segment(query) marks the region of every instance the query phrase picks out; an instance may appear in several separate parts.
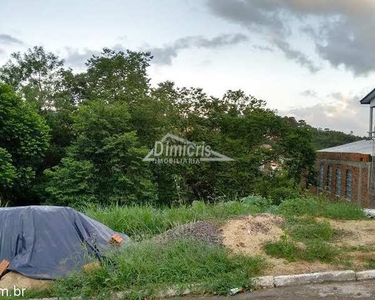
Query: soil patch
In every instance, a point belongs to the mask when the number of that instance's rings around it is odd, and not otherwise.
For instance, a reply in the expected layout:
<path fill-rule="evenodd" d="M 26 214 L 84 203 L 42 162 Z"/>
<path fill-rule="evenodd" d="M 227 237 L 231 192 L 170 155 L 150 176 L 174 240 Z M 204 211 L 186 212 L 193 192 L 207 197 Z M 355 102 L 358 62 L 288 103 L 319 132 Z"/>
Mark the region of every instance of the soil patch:
<path fill-rule="evenodd" d="M 328 221 L 334 230 L 337 230 L 340 237 L 334 243 L 340 246 L 375 247 L 375 220 L 336 220 L 326 219 L 320 218 L 320 220 Z"/>
<path fill-rule="evenodd" d="M 0 288 L 5 289 L 13 290 L 14 286 L 20 289 L 32 290 L 42 290 L 47 288 L 51 285 L 52 281 L 50 280 L 41 280 L 30 278 L 16 272 L 11 271 L 3 276 L 0 281 Z"/>
<path fill-rule="evenodd" d="M 239 252 L 253 255 L 264 254 L 263 249 L 263 243 L 270 241 L 277 241 L 284 232 L 280 227 L 284 221 L 281 217 L 269 214 L 260 214 L 255 216 L 249 216 L 245 218 L 236 219 L 228 221 L 222 228 L 223 243 L 225 247 L 229 248 L 235 252 Z"/>
<path fill-rule="evenodd" d="M 211 244 L 222 245 L 222 241 L 221 230 L 217 225 L 212 222 L 208 221 L 198 221 L 178 226 L 173 228 L 158 236 L 153 239 L 157 241 L 164 242 L 180 239 L 195 239 Z"/>
<path fill-rule="evenodd" d="M 282 217 L 269 214 L 261 214 L 254 216 L 249 216 L 244 218 L 229 220 L 222 228 L 222 233 L 223 245 L 235 253 L 242 253 L 252 255 L 261 255 L 265 258 L 269 266 L 264 272 L 264 275 L 276 275 L 305 273 L 344 269 L 349 267 L 335 264 L 322 263 L 318 261 L 310 262 L 304 261 L 288 262 L 287 260 L 272 257 L 265 254 L 263 247 L 266 242 L 274 241 L 278 241 L 284 232 L 281 228 L 284 222 Z M 372 256 L 375 264 L 375 220 L 356 220 L 350 221 L 319 218 L 318 221 L 328 221 L 338 237 L 330 244 L 343 250 L 348 257 L 353 268 L 358 270 L 368 268 L 368 258 Z"/>

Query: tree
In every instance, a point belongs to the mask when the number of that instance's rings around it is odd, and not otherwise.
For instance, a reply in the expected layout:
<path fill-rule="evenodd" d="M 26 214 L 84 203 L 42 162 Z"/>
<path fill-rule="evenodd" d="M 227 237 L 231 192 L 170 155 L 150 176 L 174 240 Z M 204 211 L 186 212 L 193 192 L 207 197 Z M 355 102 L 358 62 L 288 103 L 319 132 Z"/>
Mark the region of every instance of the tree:
<path fill-rule="evenodd" d="M 25 192 L 31 185 L 35 177 L 36 171 L 40 166 L 44 155 L 49 145 L 49 129 L 42 118 L 30 107 L 19 98 L 15 94 L 13 90 L 10 86 L 4 84 L 0 84 L 0 159 L 1 163 L 0 172 L 0 196 L 1 198 L 14 204 L 19 204 L 32 201 L 32 199 L 25 199 Z"/>
<path fill-rule="evenodd" d="M 64 72 L 63 65 L 63 60 L 60 60 L 55 54 L 45 52 L 44 47 L 35 47 L 32 49 L 28 49 L 23 55 L 19 52 L 11 54 L 11 58 L 4 66 L 0 68 L 0 80 L 10 85 L 28 102 L 34 106 L 39 111 L 53 108 L 55 107 L 54 98 L 59 92 Z"/>
<path fill-rule="evenodd" d="M 102 54 L 98 56 L 92 56 L 86 64 L 87 70 L 85 76 L 86 88 L 81 96 L 84 99 L 101 99 L 109 103 L 115 101 L 124 101 L 128 103 L 133 103 L 147 94 L 149 89 L 149 80 L 146 72 L 151 56 L 149 53 L 128 51 L 115 51 L 104 47 Z"/>
<path fill-rule="evenodd" d="M 81 106 L 75 115 L 73 129 L 76 139 L 68 149 L 67 156 L 59 166 L 45 172 L 48 179 L 46 186 L 49 202 L 73 206 L 87 201 L 111 204 L 116 203 L 123 204 L 152 202 L 156 200 L 154 184 L 152 182 L 152 175 L 148 164 L 141 161 L 147 153 L 147 149 L 139 145 L 136 133 L 130 126 L 130 116 L 127 103 L 116 103 L 108 104 L 101 100 L 87 102 Z M 67 184 L 67 179 L 72 184 Z"/>
<path fill-rule="evenodd" d="M 38 173 L 59 163 L 61 159 L 65 156 L 65 148 L 70 145 L 73 138 L 71 131 L 72 120 L 71 116 L 77 105 L 75 97 L 74 76 L 71 70 L 65 70 L 63 64 L 65 63 L 58 56 L 50 52 L 46 52 L 43 47 L 35 47 L 23 53 L 18 52 L 11 54 L 11 58 L 5 65 L 0 68 L 0 80 L 12 86 L 18 95 L 25 101 L 27 105 L 33 107 L 46 122 L 50 129 L 50 146 L 44 158 L 43 165 Z"/>

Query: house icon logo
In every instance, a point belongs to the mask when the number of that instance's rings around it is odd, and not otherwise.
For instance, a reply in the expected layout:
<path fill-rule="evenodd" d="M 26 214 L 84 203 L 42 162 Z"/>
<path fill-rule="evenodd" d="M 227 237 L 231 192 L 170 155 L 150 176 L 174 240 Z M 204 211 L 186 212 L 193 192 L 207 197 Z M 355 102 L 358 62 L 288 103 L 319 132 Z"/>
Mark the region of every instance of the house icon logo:
<path fill-rule="evenodd" d="M 195 143 L 179 137 L 175 135 L 168 133 L 160 141 L 156 141 L 153 148 L 146 156 L 143 160 L 144 161 L 152 162 L 160 164 L 198 164 L 202 162 L 228 162 L 235 160 L 231 158 L 212 150 L 211 147 L 204 142 L 200 143 Z"/>

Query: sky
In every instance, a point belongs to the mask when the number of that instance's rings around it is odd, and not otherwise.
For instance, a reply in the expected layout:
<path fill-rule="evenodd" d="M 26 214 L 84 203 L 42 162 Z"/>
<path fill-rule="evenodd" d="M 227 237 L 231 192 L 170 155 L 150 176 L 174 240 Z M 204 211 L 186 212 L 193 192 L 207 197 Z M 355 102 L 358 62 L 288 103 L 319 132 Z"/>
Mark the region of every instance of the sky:
<path fill-rule="evenodd" d="M 306 121 L 315 127 L 328 128 L 358 135 L 367 135 L 369 107 L 359 104 L 359 100 L 375 87 L 375 0 L 142 0 L 138 1 L 118 0 L 105 1 L 93 0 L 68 0 L 62 1 L 30 0 L 0 0 L 0 65 L 6 62 L 12 52 L 25 50 L 36 45 L 41 46 L 65 59 L 66 64 L 78 72 L 84 70 L 84 63 L 91 55 L 99 53 L 105 47 L 117 50 L 150 51 L 154 56 L 149 71 L 153 85 L 166 80 L 174 81 L 180 87 L 201 87 L 209 94 L 219 97 L 227 90 L 241 89 L 259 99 L 267 101 L 269 107 L 278 111 L 279 115 L 289 115 Z"/>

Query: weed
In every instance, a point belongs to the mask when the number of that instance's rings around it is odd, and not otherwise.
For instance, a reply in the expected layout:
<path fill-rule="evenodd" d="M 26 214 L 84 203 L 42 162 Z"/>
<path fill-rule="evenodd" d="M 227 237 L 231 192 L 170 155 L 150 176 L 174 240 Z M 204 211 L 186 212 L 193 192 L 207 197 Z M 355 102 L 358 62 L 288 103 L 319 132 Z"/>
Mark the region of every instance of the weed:
<path fill-rule="evenodd" d="M 81 209 L 84 213 L 93 218 L 106 225 L 115 231 L 124 232 L 134 239 L 139 240 L 161 233 L 173 227 L 200 220 L 213 220 L 218 221 L 241 215 L 260 213 L 266 209 L 261 205 L 237 201 L 221 202 L 214 204 L 208 204 L 200 201 L 196 201 L 190 206 L 183 206 L 168 208 L 157 208 L 150 206 L 116 206 L 102 207 L 94 205 L 87 206 Z"/>
<path fill-rule="evenodd" d="M 308 197 L 304 199 L 299 198 L 287 200 L 281 203 L 279 210 L 280 213 L 285 216 L 306 216 L 324 217 L 334 219 L 350 220 L 363 219 L 365 218 L 363 211 L 358 205 L 350 203 L 344 202 L 340 202 L 334 203 L 327 201 L 329 200 L 313 197 Z"/>
<path fill-rule="evenodd" d="M 214 292 L 222 294 L 226 294 L 230 288 L 241 286 L 250 288 L 251 277 L 258 275 L 265 266 L 265 262 L 261 258 L 234 254 L 229 255 L 228 251 L 218 246 L 209 245 L 193 240 L 180 240 L 167 244 L 162 244 L 147 242 L 132 244 L 124 248 L 122 252 L 111 259 L 114 264 L 106 265 L 99 269 L 75 274 L 66 279 L 57 281 L 55 285 L 55 295 L 82 296 L 93 296 L 97 297 L 108 291 L 131 291 L 130 298 L 137 298 L 141 296 L 151 296 L 161 290 L 170 288 L 178 283 L 178 287 L 182 289 L 198 283 L 202 285 L 207 292 Z"/>
<path fill-rule="evenodd" d="M 289 226 L 288 232 L 291 237 L 299 241 L 304 241 L 308 240 L 317 239 L 327 241 L 331 241 L 334 235 L 334 232 L 329 223 L 325 221 L 326 222 L 318 222 L 312 218 L 299 218 L 293 225 Z"/>
<path fill-rule="evenodd" d="M 370 257 L 366 259 L 367 268 L 370 269 L 375 269 L 375 258 L 370 258 Z"/>
<path fill-rule="evenodd" d="M 266 254 L 279 258 L 283 258 L 291 262 L 295 261 L 299 255 L 298 254 L 299 250 L 300 251 L 294 241 L 293 241 L 285 235 L 284 235 L 282 236 L 281 236 L 280 240 L 276 242 L 270 242 L 266 243 L 264 247 Z"/>
<path fill-rule="evenodd" d="M 313 261 L 318 260 L 324 262 L 331 262 L 335 261 L 340 252 L 338 249 L 327 243 L 321 240 L 314 239 L 306 243 L 306 249 L 304 249 L 303 253 L 301 258 L 308 261 Z"/>

